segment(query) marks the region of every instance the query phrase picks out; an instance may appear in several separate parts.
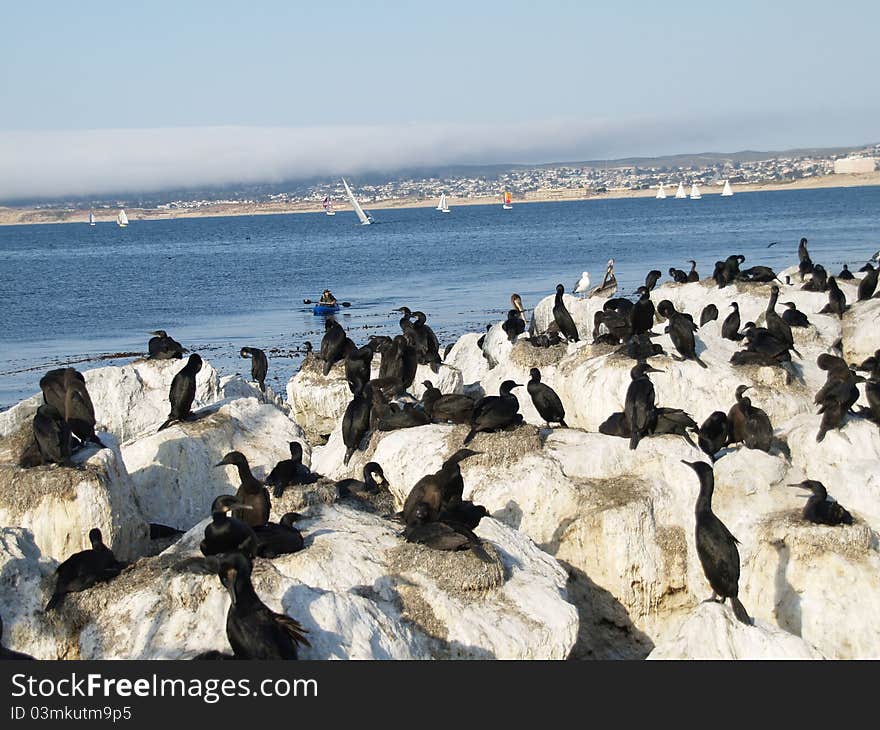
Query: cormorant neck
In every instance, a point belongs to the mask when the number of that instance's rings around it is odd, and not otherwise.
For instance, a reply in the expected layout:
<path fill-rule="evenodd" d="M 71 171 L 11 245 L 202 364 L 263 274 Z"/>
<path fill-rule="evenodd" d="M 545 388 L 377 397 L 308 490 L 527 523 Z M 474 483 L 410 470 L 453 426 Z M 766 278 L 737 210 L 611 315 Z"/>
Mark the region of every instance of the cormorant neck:
<path fill-rule="evenodd" d="M 713 481 L 704 481 L 701 477 L 700 491 L 696 505 L 695 513 L 711 513 L 712 509 L 712 497 L 714 489 L 714 485 Z"/>

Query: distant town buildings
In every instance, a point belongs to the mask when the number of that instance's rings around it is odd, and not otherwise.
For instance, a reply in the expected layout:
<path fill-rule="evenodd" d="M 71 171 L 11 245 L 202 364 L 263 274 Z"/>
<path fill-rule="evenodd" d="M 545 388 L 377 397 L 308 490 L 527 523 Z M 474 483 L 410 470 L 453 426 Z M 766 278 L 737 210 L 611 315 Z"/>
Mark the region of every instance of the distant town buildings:
<path fill-rule="evenodd" d="M 607 192 L 655 189 L 661 184 L 674 189 L 681 181 L 688 189 L 694 182 L 704 190 L 723 185 L 728 179 L 732 185 L 743 184 L 781 183 L 826 175 L 875 171 L 880 157 L 880 144 L 860 149 L 848 149 L 848 155 L 772 157 L 766 159 L 740 162 L 717 156 L 709 163 L 675 166 L 622 164 L 613 161 L 578 165 L 556 165 L 516 166 L 490 174 L 466 174 L 441 177 L 397 178 L 378 183 L 368 179 L 348 179 L 363 206 L 375 206 L 394 200 L 435 200 L 444 192 L 451 199 L 499 200 L 503 191 L 507 190 L 518 200 L 542 199 L 549 200 L 580 199 Z M 326 195 L 337 201 L 343 201 L 345 196 L 341 181 L 335 179 L 322 182 L 253 186 L 237 191 L 226 190 L 221 193 L 194 192 L 184 198 L 180 193 L 172 199 L 158 195 L 136 200 L 70 201 L 64 205 L 73 208 L 88 208 L 129 206 L 172 212 L 176 210 L 201 209 L 224 205 L 273 203 L 285 206 L 314 206 L 317 210 Z"/>

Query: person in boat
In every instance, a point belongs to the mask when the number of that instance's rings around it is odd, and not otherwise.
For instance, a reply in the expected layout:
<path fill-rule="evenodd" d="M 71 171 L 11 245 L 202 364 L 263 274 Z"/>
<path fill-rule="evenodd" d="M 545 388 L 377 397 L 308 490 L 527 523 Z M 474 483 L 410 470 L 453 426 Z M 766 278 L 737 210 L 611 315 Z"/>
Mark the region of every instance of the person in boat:
<path fill-rule="evenodd" d="M 337 301 L 329 289 L 325 289 L 322 294 L 319 303 L 324 305 L 333 306 L 337 304 Z"/>

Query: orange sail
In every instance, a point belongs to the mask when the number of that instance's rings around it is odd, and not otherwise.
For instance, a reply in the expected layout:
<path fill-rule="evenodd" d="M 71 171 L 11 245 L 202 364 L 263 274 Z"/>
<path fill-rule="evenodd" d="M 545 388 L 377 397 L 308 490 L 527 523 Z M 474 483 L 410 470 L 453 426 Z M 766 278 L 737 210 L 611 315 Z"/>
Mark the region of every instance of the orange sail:
<path fill-rule="evenodd" d="M 512 200 L 511 195 L 509 191 L 505 191 L 504 194 L 504 203 L 508 205 L 511 204 Z"/>

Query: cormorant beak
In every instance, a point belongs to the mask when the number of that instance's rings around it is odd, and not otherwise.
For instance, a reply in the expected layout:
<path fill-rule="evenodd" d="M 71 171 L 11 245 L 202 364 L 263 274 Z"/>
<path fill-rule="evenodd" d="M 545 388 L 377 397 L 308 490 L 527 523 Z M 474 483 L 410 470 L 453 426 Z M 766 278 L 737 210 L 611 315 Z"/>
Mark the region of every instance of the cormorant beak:
<path fill-rule="evenodd" d="M 522 384 L 513 384 L 515 385 L 511 386 L 511 389 L 519 387 L 523 387 Z"/>
<path fill-rule="evenodd" d="M 220 462 L 214 465 L 215 469 L 217 467 L 228 465 L 230 465 L 230 462 L 227 462 L 225 459 Z"/>
<path fill-rule="evenodd" d="M 666 371 L 655 368 L 654 367 L 649 365 L 646 369 L 645 367 L 645 372 L 665 373 Z"/>
<path fill-rule="evenodd" d="M 226 578 L 225 585 L 231 599 L 232 605 L 235 606 L 236 604 L 235 579 L 237 575 L 237 571 L 233 568 L 226 571 Z"/>

